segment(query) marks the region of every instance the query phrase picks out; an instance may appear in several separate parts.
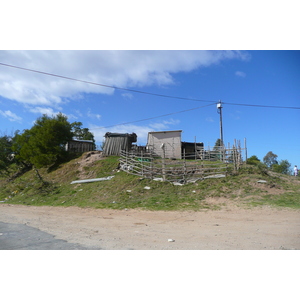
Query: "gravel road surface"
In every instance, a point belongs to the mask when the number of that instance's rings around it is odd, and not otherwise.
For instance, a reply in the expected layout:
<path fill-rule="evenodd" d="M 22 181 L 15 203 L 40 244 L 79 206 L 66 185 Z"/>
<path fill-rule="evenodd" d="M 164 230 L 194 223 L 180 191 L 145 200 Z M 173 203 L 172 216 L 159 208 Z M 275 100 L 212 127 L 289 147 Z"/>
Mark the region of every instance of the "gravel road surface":
<path fill-rule="evenodd" d="M 300 211 L 289 209 L 276 209 L 268 207 L 247 209 L 227 206 L 220 210 L 212 210 L 195 212 L 187 211 L 174 212 L 131 210 L 114 210 L 68 207 L 41 207 L 0 204 L 0 249 L 92 249 L 115 250 L 209 250 L 221 249 L 242 250 L 258 250 L 262 249 L 269 250 L 300 249 Z"/>

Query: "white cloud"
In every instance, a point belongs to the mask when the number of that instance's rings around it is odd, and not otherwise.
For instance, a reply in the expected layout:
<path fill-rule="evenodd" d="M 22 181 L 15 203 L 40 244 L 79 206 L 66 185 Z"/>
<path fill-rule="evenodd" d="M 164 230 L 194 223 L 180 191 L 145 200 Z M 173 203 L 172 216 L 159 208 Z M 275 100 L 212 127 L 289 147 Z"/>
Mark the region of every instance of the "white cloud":
<path fill-rule="evenodd" d="M 29 111 L 33 113 L 41 114 L 41 115 L 45 114 L 51 117 L 51 116 L 55 115 L 59 113 L 58 110 L 56 113 L 52 108 L 48 107 L 32 107 L 34 108 L 29 108 Z"/>
<path fill-rule="evenodd" d="M 100 143 L 104 140 L 105 140 L 104 136 L 106 132 L 128 133 L 136 132 L 135 133 L 137 134 L 138 138 L 137 143 L 140 144 L 146 144 L 147 140 L 148 132 L 153 131 L 153 128 L 149 126 L 141 126 L 130 124 L 126 125 L 119 125 L 112 127 L 106 128 L 102 128 L 98 126 L 100 125 L 89 125 L 90 130 L 94 135 L 96 142 L 96 143 Z"/>
<path fill-rule="evenodd" d="M 40 115 L 44 115 L 44 114 L 50 117 L 55 116 L 60 113 L 61 113 L 66 116 L 69 120 L 72 119 L 78 119 L 78 117 L 72 114 L 65 114 L 60 111 L 54 111 L 52 108 L 48 107 L 27 107 L 30 112 L 35 113 Z"/>
<path fill-rule="evenodd" d="M 14 113 L 9 110 L 5 111 L 0 110 L 0 114 L 4 117 L 10 120 L 11 121 L 21 122 L 22 120 L 22 118 L 18 116 Z"/>
<path fill-rule="evenodd" d="M 244 77 L 242 78 L 246 77 L 246 73 L 245 73 L 241 71 L 237 71 L 236 70 L 235 75 L 239 77 Z"/>
<path fill-rule="evenodd" d="M 172 75 L 178 72 L 188 72 L 201 67 L 206 67 L 213 64 L 217 64 L 224 60 L 233 59 L 248 60 L 249 54 L 237 51 L 0 51 L 0 62 L 59 75 L 107 85 L 126 88 L 133 87 L 139 88 L 152 85 L 168 85 L 174 83 Z M 67 99 L 71 100 L 80 97 L 80 93 L 93 93 L 112 94 L 115 89 L 60 78 L 8 67 L 0 66 L 0 96 L 22 103 L 56 108 Z"/>
<path fill-rule="evenodd" d="M 76 114 L 77 115 L 80 117 L 84 116 L 83 115 L 81 111 L 79 110 L 74 110 L 74 111 Z"/>
<path fill-rule="evenodd" d="M 128 99 L 132 99 L 133 97 L 132 93 L 123 93 L 122 95 L 123 97 Z"/>
<path fill-rule="evenodd" d="M 95 118 L 99 120 L 101 119 L 101 115 L 100 114 L 96 114 L 92 113 L 90 109 L 89 108 L 87 115 L 89 118 Z"/>
<path fill-rule="evenodd" d="M 147 142 L 148 132 L 155 131 L 167 130 L 171 130 L 169 125 L 175 125 L 181 122 L 178 120 L 171 119 L 169 120 L 165 120 L 159 123 L 159 122 L 143 126 L 135 125 L 136 124 L 117 125 L 112 127 L 106 128 L 102 128 L 97 125 L 93 124 L 89 125 L 89 127 L 90 131 L 94 134 L 96 142 L 99 143 L 103 141 L 104 140 L 104 136 L 106 132 L 129 133 L 135 132 L 137 135 L 137 144 L 142 145 L 146 145 Z"/>
<path fill-rule="evenodd" d="M 71 120 L 78 120 L 78 117 L 73 114 L 63 114 L 67 116 L 69 123 L 70 121 Z"/>
<path fill-rule="evenodd" d="M 168 129 L 170 126 L 168 125 L 176 125 L 180 123 L 180 121 L 178 120 L 171 119 L 169 120 L 167 122 L 167 120 L 160 122 L 152 123 L 149 125 L 152 129 L 152 131 L 157 130 L 155 131 L 160 131 Z"/>

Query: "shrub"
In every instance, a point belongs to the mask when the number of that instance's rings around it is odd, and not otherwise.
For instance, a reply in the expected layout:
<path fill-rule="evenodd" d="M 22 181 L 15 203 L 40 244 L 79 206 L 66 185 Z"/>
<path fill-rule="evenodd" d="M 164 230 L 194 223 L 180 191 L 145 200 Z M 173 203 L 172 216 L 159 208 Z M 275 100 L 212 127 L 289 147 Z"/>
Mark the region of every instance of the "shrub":
<path fill-rule="evenodd" d="M 250 165 L 259 165 L 257 164 L 261 163 L 259 159 L 257 158 L 258 157 L 254 155 L 252 156 L 251 157 L 247 159 L 246 163 Z"/>

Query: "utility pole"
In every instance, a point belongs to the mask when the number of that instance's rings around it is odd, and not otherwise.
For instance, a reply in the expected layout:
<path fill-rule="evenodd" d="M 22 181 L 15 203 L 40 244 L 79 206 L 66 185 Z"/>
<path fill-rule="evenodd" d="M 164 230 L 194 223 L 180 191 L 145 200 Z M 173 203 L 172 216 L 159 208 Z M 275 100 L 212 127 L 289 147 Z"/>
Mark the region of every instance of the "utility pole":
<path fill-rule="evenodd" d="M 223 139 L 223 133 L 222 118 L 222 103 L 220 99 L 218 105 L 217 103 L 218 114 L 220 114 L 220 136 L 221 144 L 222 148 L 224 146 Z"/>

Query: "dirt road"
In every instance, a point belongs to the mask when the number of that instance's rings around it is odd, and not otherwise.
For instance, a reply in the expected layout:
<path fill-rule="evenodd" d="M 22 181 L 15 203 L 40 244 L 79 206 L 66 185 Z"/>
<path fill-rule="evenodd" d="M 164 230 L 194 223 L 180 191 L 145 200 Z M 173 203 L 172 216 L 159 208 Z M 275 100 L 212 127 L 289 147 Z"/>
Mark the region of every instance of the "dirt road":
<path fill-rule="evenodd" d="M 75 243 L 89 249 L 125 250 L 130 249 L 140 250 L 144 249 L 149 250 L 175 250 L 230 249 L 234 250 L 245 249 L 249 250 L 256 249 L 300 249 L 300 211 L 285 209 L 276 209 L 268 207 L 247 209 L 243 209 L 236 207 L 226 207 L 221 210 L 214 211 L 186 212 L 157 212 L 137 210 L 109 210 L 69 207 L 41 207 L 0 204 L 0 222 L 19 224 L 25 224 L 53 235 L 58 239 L 65 240 L 70 243 Z"/>

